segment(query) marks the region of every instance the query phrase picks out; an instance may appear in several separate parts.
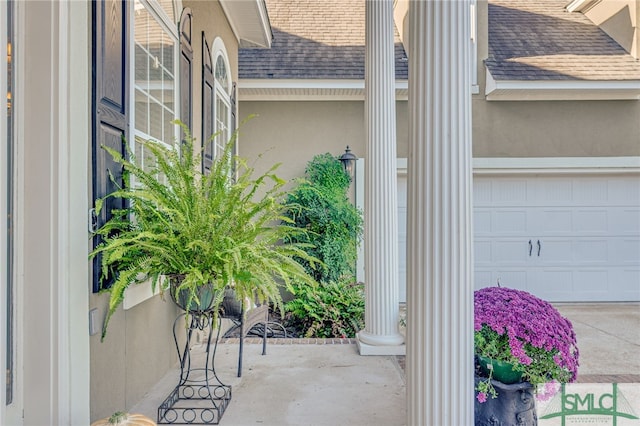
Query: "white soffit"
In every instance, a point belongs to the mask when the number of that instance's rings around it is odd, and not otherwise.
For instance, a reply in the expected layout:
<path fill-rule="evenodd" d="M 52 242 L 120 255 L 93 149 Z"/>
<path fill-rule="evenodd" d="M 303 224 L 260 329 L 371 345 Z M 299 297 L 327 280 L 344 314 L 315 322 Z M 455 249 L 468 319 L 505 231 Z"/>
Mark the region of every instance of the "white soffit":
<path fill-rule="evenodd" d="M 238 83 L 238 96 L 240 101 L 320 101 L 325 100 L 329 101 L 342 100 L 364 100 L 364 80 L 305 79 L 241 79 Z M 407 100 L 408 92 L 408 80 L 396 80 L 396 100 Z"/>
<path fill-rule="evenodd" d="M 221 5 L 233 31 L 240 43 L 240 47 L 261 47 L 270 48 L 272 40 L 272 33 L 266 6 L 263 0 L 220 0 Z"/>
<path fill-rule="evenodd" d="M 566 7 L 567 12 L 580 12 L 585 13 L 596 5 L 602 1 L 600 0 L 572 0 Z"/>
<path fill-rule="evenodd" d="M 602 81 L 580 80 L 539 80 L 533 81 L 511 80 L 495 80 L 488 69 L 486 69 L 486 100 L 491 101 L 515 101 L 578 100 L 640 100 L 640 80 L 622 80 Z"/>

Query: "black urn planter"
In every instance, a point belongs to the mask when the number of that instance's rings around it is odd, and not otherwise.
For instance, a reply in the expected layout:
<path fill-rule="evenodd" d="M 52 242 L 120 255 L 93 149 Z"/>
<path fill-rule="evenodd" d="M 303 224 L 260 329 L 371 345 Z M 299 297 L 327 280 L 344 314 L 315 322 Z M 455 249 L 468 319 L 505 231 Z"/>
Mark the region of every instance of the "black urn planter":
<path fill-rule="evenodd" d="M 173 301 L 184 311 L 194 314 L 202 314 L 211 312 L 218 308 L 218 304 L 216 300 L 218 292 L 212 283 L 198 287 L 196 293 L 198 299 L 190 299 L 190 295 L 189 291 L 185 289 L 178 291 L 176 290 L 184 278 L 184 275 L 173 275 L 166 278 L 170 280 L 170 294 Z"/>
<path fill-rule="evenodd" d="M 498 395 L 495 399 L 488 396 L 484 403 L 475 400 L 474 410 L 475 426 L 537 426 L 537 420 L 534 387 L 531 383 L 525 382 L 521 382 L 513 384 L 505 384 L 495 380 L 490 381 L 495 388 Z M 475 387 L 481 381 L 486 380 L 486 378 L 475 376 Z"/>

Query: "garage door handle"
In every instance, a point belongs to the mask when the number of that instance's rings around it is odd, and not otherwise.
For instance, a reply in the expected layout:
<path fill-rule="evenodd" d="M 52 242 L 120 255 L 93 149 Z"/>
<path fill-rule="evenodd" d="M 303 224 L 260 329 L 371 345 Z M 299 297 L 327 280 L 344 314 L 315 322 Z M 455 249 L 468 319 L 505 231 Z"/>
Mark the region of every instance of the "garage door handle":
<path fill-rule="evenodd" d="M 528 243 L 529 247 L 529 256 L 531 256 L 533 247 L 532 242 L 530 239 Z"/>
<path fill-rule="evenodd" d="M 538 250 L 537 254 L 538 258 L 540 256 L 541 248 L 541 244 L 540 240 L 537 240 L 537 244 Z"/>

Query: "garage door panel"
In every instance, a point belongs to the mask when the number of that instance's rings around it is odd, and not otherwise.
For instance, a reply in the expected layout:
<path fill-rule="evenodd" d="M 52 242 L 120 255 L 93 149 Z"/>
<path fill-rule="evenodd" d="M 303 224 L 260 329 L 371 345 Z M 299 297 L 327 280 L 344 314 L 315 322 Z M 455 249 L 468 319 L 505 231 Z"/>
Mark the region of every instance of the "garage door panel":
<path fill-rule="evenodd" d="M 491 211 L 487 209 L 476 209 L 473 214 L 474 220 L 474 231 L 475 235 L 486 235 L 492 233 L 491 226 Z"/>
<path fill-rule="evenodd" d="M 609 215 L 608 226 L 611 233 L 619 235 L 636 235 L 640 234 L 640 209 L 630 209 L 616 208 Z"/>
<path fill-rule="evenodd" d="M 576 264 L 590 263 L 591 264 L 609 264 L 609 259 L 608 240 L 604 239 L 595 240 L 582 239 L 574 242 L 573 247 L 573 259 Z"/>
<path fill-rule="evenodd" d="M 572 205 L 579 206 L 585 206 L 601 205 L 603 201 L 607 201 L 609 197 L 608 198 L 609 189 L 607 180 L 599 177 L 580 177 L 580 178 L 571 178 L 572 186 Z"/>
<path fill-rule="evenodd" d="M 522 240 L 518 239 L 516 240 L 494 240 L 491 245 L 492 257 L 491 262 L 496 265 L 514 264 L 521 265 L 527 261 L 528 254 L 527 243 Z"/>
<path fill-rule="evenodd" d="M 557 269 L 541 269 L 532 271 L 533 278 L 531 292 L 539 297 L 549 301 L 561 301 L 566 300 L 574 292 L 573 271 L 568 269 Z"/>
<path fill-rule="evenodd" d="M 608 211 L 604 209 L 597 210 L 593 209 L 589 210 L 578 209 L 575 213 L 573 220 L 574 226 L 574 231 L 579 234 L 606 234 L 608 231 Z"/>
<path fill-rule="evenodd" d="M 531 257 L 533 262 L 535 262 L 541 265 L 548 264 L 567 264 L 573 262 L 572 250 L 572 240 L 568 238 L 564 239 L 556 239 L 547 238 L 543 239 L 534 239 L 532 242 L 533 248 Z M 533 264 L 530 266 L 537 266 Z"/>
<path fill-rule="evenodd" d="M 483 280 L 475 283 L 475 289 L 498 285 L 511 288 L 528 291 L 528 271 L 525 269 L 507 268 L 509 269 L 501 269 L 490 271 L 485 271 L 485 273 L 477 272 L 477 276 L 481 276 Z"/>
<path fill-rule="evenodd" d="M 492 180 L 482 180 L 480 181 L 474 182 L 473 201 L 473 205 L 478 208 L 486 207 L 490 207 L 494 205 L 491 198 L 492 192 Z M 406 187 L 406 183 L 404 186 Z M 400 182 L 399 185 L 400 188 Z"/>
<path fill-rule="evenodd" d="M 491 227 L 492 233 L 496 234 L 525 235 L 527 232 L 527 212 L 524 210 L 498 210 L 493 213 Z"/>
<path fill-rule="evenodd" d="M 501 180 L 497 179 L 492 181 L 490 187 L 491 197 L 490 197 L 492 205 L 497 207 L 504 206 L 518 206 L 527 204 L 527 180 L 523 179 Z"/>
<path fill-rule="evenodd" d="M 495 285 L 495 281 L 493 278 L 493 272 L 490 270 L 483 270 L 480 268 L 476 268 L 474 275 L 474 283 L 475 289 L 478 289 Z"/>
<path fill-rule="evenodd" d="M 630 176 L 628 177 L 614 179 L 610 178 L 608 180 L 608 192 L 609 200 L 608 198 L 609 205 L 622 205 L 627 206 L 636 205 L 640 205 L 640 186 L 638 183 L 639 178 Z"/>
<path fill-rule="evenodd" d="M 531 229 L 529 230 L 529 234 L 542 236 L 551 235 L 565 235 L 571 232 L 573 225 L 573 211 L 569 209 L 559 209 L 538 208 L 531 210 L 530 215 Z"/>
<path fill-rule="evenodd" d="M 492 244 L 490 240 L 485 240 L 475 239 L 474 244 L 474 257 L 476 265 L 488 264 L 492 264 Z"/>
<path fill-rule="evenodd" d="M 619 293 L 620 291 L 620 297 L 618 300 L 628 301 L 637 300 L 636 296 L 640 291 L 640 269 L 634 269 L 616 268 L 613 274 L 612 281 L 616 283 L 616 288 Z"/>
<path fill-rule="evenodd" d="M 637 265 L 640 261 L 640 238 L 632 239 L 619 238 L 611 242 L 613 256 L 612 257 L 612 262 L 619 264 L 628 264 Z"/>
<path fill-rule="evenodd" d="M 527 205 L 532 206 L 566 206 L 568 201 L 572 200 L 572 182 L 565 179 L 553 178 L 540 180 L 532 179 L 527 180 Z"/>
<path fill-rule="evenodd" d="M 610 291 L 608 284 L 609 282 L 609 271 L 606 269 L 589 269 L 587 270 L 579 270 L 575 272 L 576 291 L 578 295 L 583 295 L 590 300 L 594 298 L 594 293 L 597 293 L 600 299 L 606 293 Z"/>

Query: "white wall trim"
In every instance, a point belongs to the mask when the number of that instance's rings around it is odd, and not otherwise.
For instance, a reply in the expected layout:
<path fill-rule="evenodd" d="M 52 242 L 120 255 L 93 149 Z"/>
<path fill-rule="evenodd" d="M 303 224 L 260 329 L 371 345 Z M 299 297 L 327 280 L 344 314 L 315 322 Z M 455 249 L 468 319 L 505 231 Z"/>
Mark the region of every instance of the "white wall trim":
<path fill-rule="evenodd" d="M 89 23 L 86 18 L 90 13 L 89 5 L 83 2 L 60 2 L 57 7 L 58 18 L 57 43 L 59 51 L 57 80 L 57 117 L 58 143 L 57 164 L 54 168 L 58 185 L 57 202 L 51 204 L 56 206 L 58 221 L 53 225 L 58 237 L 55 247 L 56 251 L 58 294 L 57 300 L 51 300 L 57 305 L 58 343 L 60 350 L 57 369 L 58 413 L 57 424 L 83 424 L 90 420 L 90 351 L 88 313 L 89 284 L 89 264 L 86 260 L 88 245 L 86 229 L 75 225 L 86 220 L 84 210 L 77 207 L 89 205 L 89 182 L 87 178 L 89 147 L 86 142 L 90 134 L 89 100 L 90 89 L 88 81 L 90 57 L 86 47 L 90 45 L 89 33 Z"/>
<path fill-rule="evenodd" d="M 640 80 L 628 80 L 614 81 L 600 80 L 596 81 L 590 80 L 543 80 L 531 81 L 509 80 L 495 80 L 487 67 L 486 72 L 486 85 L 485 92 L 487 101 L 503 101 L 570 100 L 640 100 Z"/>
<path fill-rule="evenodd" d="M 474 174 L 519 174 L 534 173 L 585 174 L 640 173 L 640 157 L 559 157 L 537 158 L 473 158 L 473 165 Z"/>
<path fill-rule="evenodd" d="M 0 215 L 4 216 L 7 211 L 7 192 L 8 182 L 12 180 L 7 176 L 8 162 L 6 145 L 3 145 L 3 149 L 0 149 Z M 7 304 L 6 291 L 0 291 L 0 365 L 6 366 L 7 318 Z M 7 250 L 8 235 L 6 223 L 4 220 L 0 227 L 0 272 L 0 289 L 7 289 L 7 284 L 6 273 L 9 261 Z M 5 373 L 0 379 L 0 424 L 8 424 L 9 422 L 5 413 L 6 407 L 6 392 L 7 376 Z M 7 129 L 7 108 L 3 106 L 0 110 L 0 138 L 6 141 Z M 7 36 L 6 26 L 4 26 L 0 32 L 0 58 L 7 58 Z M 0 93 L 4 93 L 5 88 L 7 88 L 7 72 L 6 61 L 0 67 Z M 6 25 L 7 21 L 7 6 L 4 2 L 0 4 L 0 22 Z"/>
<path fill-rule="evenodd" d="M 569 173 L 576 174 L 631 174 L 640 173 L 640 156 L 630 156 L 626 157 L 517 157 L 479 157 L 473 158 L 473 174 L 528 174 L 532 173 L 563 174 Z M 397 158 L 398 175 L 407 175 L 407 158 Z M 358 162 L 358 167 L 364 168 L 364 159 L 362 163 Z M 360 189 L 360 184 L 357 179 L 356 183 Z M 363 186 L 359 192 L 363 192 Z"/>

